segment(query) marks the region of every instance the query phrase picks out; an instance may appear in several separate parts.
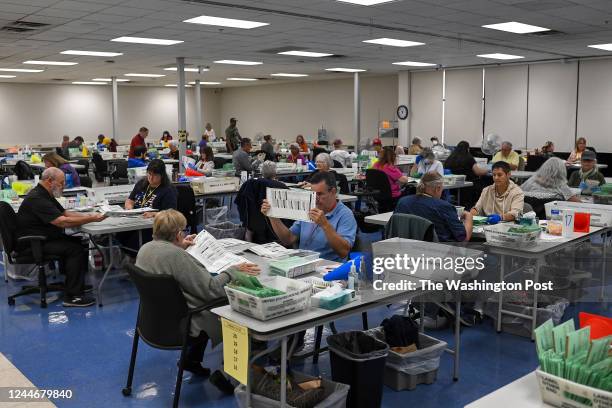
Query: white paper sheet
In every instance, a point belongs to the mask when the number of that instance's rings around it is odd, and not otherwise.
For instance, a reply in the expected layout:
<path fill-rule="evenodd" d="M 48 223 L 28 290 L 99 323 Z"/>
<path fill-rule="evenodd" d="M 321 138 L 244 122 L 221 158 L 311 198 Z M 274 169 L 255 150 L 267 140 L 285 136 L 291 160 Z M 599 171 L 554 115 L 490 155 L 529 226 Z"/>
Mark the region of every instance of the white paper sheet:
<path fill-rule="evenodd" d="M 219 273 L 234 265 L 247 262 L 249 261 L 243 257 L 234 254 L 230 252 L 209 233 L 205 229 L 196 236 L 193 245 L 188 248 L 187 252 L 199 261 L 210 273 L 215 274 Z"/>
<path fill-rule="evenodd" d="M 268 216 L 270 217 L 297 220 L 312 222 L 308 215 L 310 210 L 316 208 L 316 193 L 314 192 L 296 190 L 267 188 L 266 197 L 271 206 Z"/>

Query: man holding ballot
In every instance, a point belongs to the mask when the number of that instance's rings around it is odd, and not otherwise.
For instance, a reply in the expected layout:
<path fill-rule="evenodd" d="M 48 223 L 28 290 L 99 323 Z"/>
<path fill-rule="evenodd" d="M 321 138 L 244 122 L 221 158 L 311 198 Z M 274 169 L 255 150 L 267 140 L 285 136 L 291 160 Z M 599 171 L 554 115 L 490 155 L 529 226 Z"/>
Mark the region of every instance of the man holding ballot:
<path fill-rule="evenodd" d="M 337 191 L 336 182 L 334 174 L 329 172 L 318 172 L 310 178 L 311 191 L 316 193 L 316 208 L 309 210 L 309 218 L 313 221 L 295 221 L 291 227 L 287 228 L 279 218 L 269 217 L 272 228 L 282 244 L 288 247 L 293 246 L 297 241 L 299 249 L 308 250 L 319 252 L 321 258 L 344 263 L 356 239 L 357 224 L 351 210 L 336 199 Z M 271 206 L 268 200 L 263 200 L 261 212 L 267 216 Z"/>

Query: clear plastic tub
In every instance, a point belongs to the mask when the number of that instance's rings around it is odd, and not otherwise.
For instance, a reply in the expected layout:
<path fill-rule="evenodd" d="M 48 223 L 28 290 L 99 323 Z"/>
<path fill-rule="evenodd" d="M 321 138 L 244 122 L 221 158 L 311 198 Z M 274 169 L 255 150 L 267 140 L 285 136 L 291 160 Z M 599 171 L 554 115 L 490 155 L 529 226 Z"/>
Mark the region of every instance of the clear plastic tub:
<path fill-rule="evenodd" d="M 509 230 L 517 226 L 512 223 L 500 223 L 500 224 L 484 227 L 485 237 L 487 242 L 496 245 L 505 246 L 509 245 L 521 247 L 528 246 L 533 243 L 540 237 L 541 230 L 525 233 L 510 232 Z"/>
<path fill-rule="evenodd" d="M 612 406 L 612 392 L 594 388 L 546 373 L 538 369 L 536 372 L 541 395 L 544 402 L 555 407 L 564 408 L 583 408 L 587 407 L 596 408 L 608 408 Z M 582 398 L 583 403 L 576 400 L 576 397 Z"/>

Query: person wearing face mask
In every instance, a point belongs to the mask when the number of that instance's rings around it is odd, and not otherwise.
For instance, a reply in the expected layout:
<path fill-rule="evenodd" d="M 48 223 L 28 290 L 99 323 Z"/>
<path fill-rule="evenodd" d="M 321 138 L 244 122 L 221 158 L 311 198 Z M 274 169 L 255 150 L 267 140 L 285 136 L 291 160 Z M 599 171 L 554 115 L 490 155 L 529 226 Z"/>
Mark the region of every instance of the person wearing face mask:
<path fill-rule="evenodd" d="M 522 214 L 524 205 L 524 194 L 520 187 L 510 180 L 511 172 L 510 166 L 507 162 L 501 161 L 493 163 L 492 172 L 494 184 L 483 189 L 479 199 L 476 204 L 471 210 L 472 215 L 486 216 L 489 217 L 489 222 L 494 223 L 501 221 L 514 221 Z"/>
<path fill-rule="evenodd" d="M 417 162 L 413 166 L 411 170 L 411 175 L 419 175 L 421 176 L 427 173 L 433 172 L 437 173 L 442 176 L 444 175 L 444 169 L 442 163 L 436 159 L 434 154 L 431 148 L 424 148 L 420 155 L 420 159 L 417 158 Z"/>
<path fill-rule="evenodd" d="M 17 238 L 35 235 L 47 237 L 41 248 L 44 255 L 60 256 L 60 270 L 65 276 L 65 285 L 63 305 L 67 307 L 84 307 L 94 305 L 96 300 L 84 293 L 91 290 L 91 286 L 84 284 L 84 276 L 88 269 L 87 262 L 87 247 L 82 244 L 80 238 L 66 235 L 63 230 L 67 228 L 74 228 L 92 222 L 100 222 L 106 217 L 99 213 L 79 213 L 65 210 L 56 199 L 62 196 L 65 182 L 64 172 L 57 167 L 50 167 L 43 172 L 39 184 L 28 193 L 20 207 L 17 216 Z M 28 242 L 18 243 L 18 249 L 24 250 L 30 246 Z"/>

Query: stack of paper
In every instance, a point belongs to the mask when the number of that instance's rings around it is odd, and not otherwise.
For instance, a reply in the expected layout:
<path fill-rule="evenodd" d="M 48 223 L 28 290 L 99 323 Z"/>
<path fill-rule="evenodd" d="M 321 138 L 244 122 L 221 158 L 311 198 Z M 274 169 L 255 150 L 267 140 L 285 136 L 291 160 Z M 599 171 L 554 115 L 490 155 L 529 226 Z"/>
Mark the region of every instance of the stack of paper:
<path fill-rule="evenodd" d="M 306 221 L 311 221 L 308 214 L 310 210 L 316 208 L 316 193 L 307 191 L 282 189 L 267 188 L 267 192 L 266 197 L 271 207 L 268 213 L 269 218 L 270 217 Z"/>
<path fill-rule="evenodd" d="M 232 253 L 237 254 L 243 252 L 256 244 L 250 242 L 237 239 L 233 238 L 227 238 L 223 239 L 220 239 L 216 241 L 228 251 Z"/>
<path fill-rule="evenodd" d="M 150 207 L 147 207 L 127 210 L 118 205 L 103 205 L 99 207 L 101 211 L 105 216 L 110 217 L 121 217 L 138 216 L 143 214 L 147 212 L 158 211 Z"/>
<path fill-rule="evenodd" d="M 268 258 L 275 259 L 285 258 L 293 254 L 298 252 L 298 250 L 292 249 L 288 249 L 279 244 L 275 242 L 259 245 L 255 245 L 249 248 L 250 251 L 260 256 Z"/>
<path fill-rule="evenodd" d="M 249 262 L 248 260 L 230 252 L 209 233 L 203 229 L 196 237 L 193 245 L 188 248 L 187 252 L 200 262 L 211 274 L 217 274 L 228 269 L 230 267 L 237 264 Z"/>
<path fill-rule="evenodd" d="M 289 257 L 284 259 L 274 260 L 269 263 L 269 271 L 271 275 L 276 275 L 290 278 L 294 278 L 314 272 L 319 262 L 319 259 L 311 260 L 305 260 L 299 257 Z"/>

